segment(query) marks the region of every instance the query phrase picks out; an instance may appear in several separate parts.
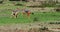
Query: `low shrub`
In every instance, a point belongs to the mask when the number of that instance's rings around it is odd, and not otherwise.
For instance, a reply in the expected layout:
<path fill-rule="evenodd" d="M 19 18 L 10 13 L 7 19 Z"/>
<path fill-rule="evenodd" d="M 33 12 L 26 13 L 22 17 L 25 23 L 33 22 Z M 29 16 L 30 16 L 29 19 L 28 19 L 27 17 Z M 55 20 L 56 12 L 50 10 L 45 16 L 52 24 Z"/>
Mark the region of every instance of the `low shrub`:
<path fill-rule="evenodd" d="M 0 4 L 4 3 L 2 2 L 4 1 L 0 1 Z"/>
<path fill-rule="evenodd" d="M 60 24 L 60 22 L 51 22 L 48 24 Z"/>
<path fill-rule="evenodd" d="M 48 28 L 44 27 L 39 29 L 43 30 L 48 30 Z"/>
<path fill-rule="evenodd" d="M 56 10 L 56 12 L 60 12 L 60 9 L 58 8 L 54 10 Z"/>
<path fill-rule="evenodd" d="M 16 4 L 14 5 L 16 6 L 23 6 L 23 4 L 18 4 L 20 3 Z"/>

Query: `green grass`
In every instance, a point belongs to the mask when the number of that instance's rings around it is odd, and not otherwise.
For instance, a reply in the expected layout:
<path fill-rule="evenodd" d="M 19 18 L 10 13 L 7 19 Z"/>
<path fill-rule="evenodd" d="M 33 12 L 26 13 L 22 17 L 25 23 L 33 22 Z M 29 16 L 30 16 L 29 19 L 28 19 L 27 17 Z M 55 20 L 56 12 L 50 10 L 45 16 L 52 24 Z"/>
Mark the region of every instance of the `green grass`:
<path fill-rule="evenodd" d="M 34 14 L 33 16 L 31 13 L 30 18 L 29 20 L 26 16 L 26 14 L 24 18 L 21 13 L 19 13 L 18 18 L 11 18 L 11 12 L 13 11 L 7 9 L 12 9 L 13 10 L 17 8 L 18 7 L 21 9 L 25 6 L 15 6 L 11 5 L 9 6 L 7 5 L 12 3 L 10 2 L 7 3 L 3 4 L 0 5 L 0 24 L 9 24 L 16 23 L 14 24 L 19 23 L 30 23 L 37 22 L 41 22 L 54 21 L 60 21 L 60 13 L 58 12 L 48 12 L 44 13 L 40 12 L 34 12 Z M 36 19 L 37 17 L 38 21 L 33 21 L 35 17 Z M 26 2 L 22 3 L 22 4 L 26 4 L 24 3 Z"/>
<path fill-rule="evenodd" d="M 40 12 L 34 12 L 34 15 L 31 14 L 30 17 L 30 19 L 27 18 L 25 14 L 25 17 L 23 17 L 21 13 L 19 13 L 18 18 L 11 18 L 10 14 L 11 16 L 11 11 L 3 11 L 5 12 L 1 12 L 0 15 L 0 24 L 3 24 L 1 23 L 5 24 L 18 23 L 31 23 L 36 22 L 40 21 L 38 22 L 42 22 L 53 21 L 60 21 L 60 13 L 58 12 L 48 12 L 44 13 Z M 35 17 L 39 20 L 37 21 L 34 21 L 33 21 Z M 4 16 L 4 14 L 5 14 L 5 15 Z"/>

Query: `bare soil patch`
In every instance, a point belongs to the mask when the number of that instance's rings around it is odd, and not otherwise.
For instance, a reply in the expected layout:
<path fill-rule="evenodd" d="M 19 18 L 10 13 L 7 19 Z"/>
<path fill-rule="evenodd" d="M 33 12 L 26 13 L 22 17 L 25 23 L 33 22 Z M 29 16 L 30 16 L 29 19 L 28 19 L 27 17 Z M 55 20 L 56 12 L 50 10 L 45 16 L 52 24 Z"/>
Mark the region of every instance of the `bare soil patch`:
<path fill-rule="evenodd" d="M 33 23 L 21 24 L 13 24 L 1 25 L 0 28 L 0 32 L 60 32 L 60 24 L 56 25 L 58 24 L 49 24 L 48 22 L 44 23 L 46 22 L 42 23 L 44 22 L 35 22 L 37 23 Z"/>

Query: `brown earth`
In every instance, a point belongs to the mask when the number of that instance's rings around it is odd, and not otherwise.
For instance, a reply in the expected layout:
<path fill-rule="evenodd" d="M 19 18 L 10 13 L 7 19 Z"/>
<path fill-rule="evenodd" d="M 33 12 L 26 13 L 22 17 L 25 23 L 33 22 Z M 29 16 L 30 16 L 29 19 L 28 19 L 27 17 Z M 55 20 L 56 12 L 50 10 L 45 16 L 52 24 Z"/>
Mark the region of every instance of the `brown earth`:
<path fill-rule="evenodd" d="M 20 24 L 10 24 L 4 25 L 0 25 L 0 32 L 60 32 L 60 24 L 49 24 L 47 21 L 46 23 L 40 22 L 35 22 L 37 23 L 32 23 L 22 24 L 24 23 Z"/>

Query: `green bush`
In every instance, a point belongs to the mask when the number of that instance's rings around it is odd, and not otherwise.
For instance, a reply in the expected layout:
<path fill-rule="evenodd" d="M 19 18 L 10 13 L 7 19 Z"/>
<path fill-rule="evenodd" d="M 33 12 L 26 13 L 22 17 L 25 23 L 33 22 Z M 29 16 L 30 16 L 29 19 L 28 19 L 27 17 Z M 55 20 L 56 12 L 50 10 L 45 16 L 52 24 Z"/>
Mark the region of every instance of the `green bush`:
<path fill-rule="evenodd" d="M 19 3 L 14 6 L 23 6 L 23 4 L 19 4 Z"/>
<path fill-rule="evenodd" d="M 56 10 L 56 12 L 60 12 L 60 9 L 58 8 L 54 10 Z"/>
<path fill-rule="evenodd" d="M 4 1 L 0 1 L 0 4 L 4 3 L 2 2 Z"/>

